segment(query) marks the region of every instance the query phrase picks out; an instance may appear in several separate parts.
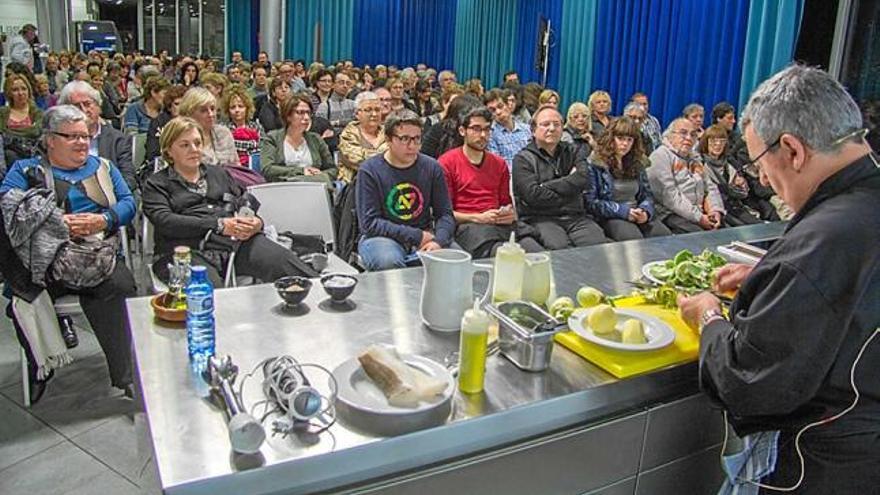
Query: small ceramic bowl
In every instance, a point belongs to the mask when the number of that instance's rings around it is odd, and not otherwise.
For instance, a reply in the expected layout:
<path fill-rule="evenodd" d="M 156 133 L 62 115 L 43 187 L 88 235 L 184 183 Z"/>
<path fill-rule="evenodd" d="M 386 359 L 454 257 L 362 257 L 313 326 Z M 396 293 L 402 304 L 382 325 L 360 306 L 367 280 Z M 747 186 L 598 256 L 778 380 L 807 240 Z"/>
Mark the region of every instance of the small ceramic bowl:
<path fill-rule="evenodd" d="M 301 303 L 307 296 L 312 286 L 312 281 L 305 277 L 293 276 L 286 276 L 275 281 L 274 285 L 279 295 L 286 304 L 291 305 L 296 305 Z"/>
<path fill-rule="evenodd" d="M 347 300 L 354 290 L 359 280 L 354 275 L 340 274 L 328 274 L 320 278 L 322 286 L 331 299 L 332 303 L 341 303 Z"/>
<path fill-rule="evenodd" d="M 186 320 L 186 310 L 167 307 L 171 298 L 167 291 L 154 296 L 151 300 L 151 306 L 155 316 L 161 320 L 172 322 L 182 322 Z"/>

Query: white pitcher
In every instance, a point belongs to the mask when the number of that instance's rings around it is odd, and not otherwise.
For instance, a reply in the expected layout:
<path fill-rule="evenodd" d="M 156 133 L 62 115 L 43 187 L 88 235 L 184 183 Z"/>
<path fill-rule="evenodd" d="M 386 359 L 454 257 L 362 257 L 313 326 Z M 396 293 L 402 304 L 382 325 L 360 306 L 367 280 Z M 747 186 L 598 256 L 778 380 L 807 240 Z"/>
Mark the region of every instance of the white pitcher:
<path fill-rule="evenodd" d="M 424 270 L 420 304 L 420 315 L 423 323 L 433 330 L 445 332 L 459 331 L 461 318 L 465 310 L 473 306 L 473 275 L 480 270 L 489 273 L 489 284 L 480 304 L 484 304 L 491 290 L 491 266 L 473 264 L 471 255 L 465 251 L 450 249 L 441 249 L 433 251 L 418 251 Z"/>

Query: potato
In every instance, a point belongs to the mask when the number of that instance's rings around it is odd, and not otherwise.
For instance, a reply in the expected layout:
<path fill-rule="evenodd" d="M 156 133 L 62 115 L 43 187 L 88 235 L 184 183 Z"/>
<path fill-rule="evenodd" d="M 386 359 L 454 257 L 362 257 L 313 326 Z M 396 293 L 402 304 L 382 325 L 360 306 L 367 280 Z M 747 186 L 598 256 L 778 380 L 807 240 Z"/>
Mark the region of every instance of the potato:
<path fill-rule="evenodd" d="M 595 334 L 607 334 L 614 331 L 617 321 L 617 316 L 613 308 L 608 305 L 603 304 L 594 307 L 588 318 L 588 323 Z"/>
<path fill-rule="evenodd" d="M 646 344 L 647 342 L 643 323 L 641 321 L 634 319 L 629 319 L 623 323 L 621 333 L 622 331 L 622 342 L 626 344 Z"/>

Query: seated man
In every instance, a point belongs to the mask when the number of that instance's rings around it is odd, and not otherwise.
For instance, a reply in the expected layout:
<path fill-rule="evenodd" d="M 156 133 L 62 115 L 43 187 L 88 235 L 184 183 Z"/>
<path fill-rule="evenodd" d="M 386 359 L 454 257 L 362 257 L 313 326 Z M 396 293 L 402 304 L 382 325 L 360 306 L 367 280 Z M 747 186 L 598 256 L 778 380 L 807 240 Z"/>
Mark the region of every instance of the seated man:
<path fill-rule="evenodd" d="M 81 109 L 88 119 L 89 132 L 92 137 L 89 146 L 89 155 L 98 156 L 108 159 L 118 168 L 130 189 L 135 192 L 137 186 L 135 170 L 132 160 L 131 137 L 126 135 L 109 125 L 103 125 L 100 115 L 101 105 L 101 94 L 90 85 L 82 81 L 73 81 L 64 86 L 59 97 L 58 105 L 72 105 Z"/>
<path fill-rule="evenodd" d="M 516 101 L 511 92 L 507 90 L 493 89 L 488 92 L 483 99 L 484 103 L 494 117 L 492 129 L 487 148 L 491 152 L 501 156 L 507 164 L 508 168 L 512 167 L 514 157 L 517 153 L 528 145 L 532 135 L 527 125 L 515 119 L 513 113 L 515 109 Z"/>
<path fill-rule="evenodd" d="M 442 168 L 434 159 L 419 153 L 422 130 L 421 120 L 413 111 L 406 110 L 390 114 L 384 128 L 388 144 L 388 150 L 361 163 L 356 184 L 356 200 L 358 220 L 362 235 L 358 248 L 362 263 L 366 269 L 372 271 L 403 267 L 416 259 L 414 251 L 430 251 L 449 246 L 453 236 L 455 224 Z"/>
<path fill-rule="evenodd" d="M 518 212 L 523 221 L 537 228 L 541 241 L 545 248 L 553 250 L 576 246 L 587 246 L 606 242 L 603 230 L 586 212 L 583 198 L 588 186 L 587 157 L 582 154 L 576 154 L 574 144 L 561 142 L 563 122 L 560 112 L 554 106 L 544 105 L 537 109 L 532 119 L 533 140 L 515 156 L 513 163 L 513 180 Z"/>
<path fill-rule="evenodd" d="M 672 122 L 664 134 L 663 144 L 650 155 L 651 166 L 647 170 L 650 186 L 655 195 L 657 216 L 674 233 L 685 233 L 716 229 L 722 226 L 723 218 L 726 213 L 721 196 L 715 183 L 705 175 L 703 165 L 692 151 L 698 135 L 695 125 L 687 118 L 679 117 Z"/>
<path fill-rule="evenodd" d="M 510 194 L 510 175 L 505 163 L 498 155 L 485 151 L 491 130 L 492 114 L 484 107 L 476 107 L 462 117 L 459 132 L 464 137 L 464 145 L 446 152 L 438 160 L 444 170 L 453 212 L 457 225 L 455 235 L 456 242 L 476 258 L 494 256 L 496 249 L 510 238 L 510 234 L 515 231 L 522 247 L 528 252 L 541 252 L 543 247 L 529 235 L 531 228 L 524 224 L 518 225 Z"/>
<path fill-rule="evenodd" d="M 46 155 L 18 161 L 9 171 L 0 187 L 0 195 L 6 196 L 14 189 L 23 191 L 36 187 L 54 188 L 58 205 L 63 208 L 63 219 L 72 238 L 83 238 L 100 234 L 106 237 L 114 235 L 121 226 L 129 224 L 136 210 L 135 201 L 119 170 L 114 166 L 89 154 L 90 135 L 87 116 L 71 105 L 59 105 L 47 111 L 43 123 L 43 139 Z M 0 244 L 0 267 L 15 295 L 28 302 L 33 301 L 45 287 L 53 299 L 66 294 L 76 294 L 107 359 L 112 385 L 123 390 L 128 397 L 133 395 L 130 332 L 125 312 L 125 298 L 134 295 L 136 290 L 133 276 L 124 263 L 118 262 L 104 281 L 93 287 L 74 290 L 49 275 L 38 276 L 45 284 L 35 281 L 31 272 L 37 268 L 30 255 L 27 268 L 17 251 L 13 252 L 5 228 Z M 13 318 L 18 339 L 27 352 L 29 375 L 32 385 L 32 402 L 39 397 L 45 389 L 45 382 L 36 382 L 37 365 L 18 322 Z"/>

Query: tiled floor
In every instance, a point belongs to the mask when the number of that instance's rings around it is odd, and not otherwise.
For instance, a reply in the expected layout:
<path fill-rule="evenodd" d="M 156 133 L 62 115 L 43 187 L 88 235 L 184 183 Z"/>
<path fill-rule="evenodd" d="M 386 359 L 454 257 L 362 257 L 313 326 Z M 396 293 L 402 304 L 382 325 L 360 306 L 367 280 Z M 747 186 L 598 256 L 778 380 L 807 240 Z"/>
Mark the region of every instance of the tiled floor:
<path fill-rule="evenodd" d="M 79 330 L 80 345 L 72 351 L 74 362 L 56 373 L 41 401 L 29 408 L 23 407 L 19 348 L 10 321 L 0 312 L 0 495 L 87 494 L 116 495 L 160 493 L 158 478 L 152 456 L 152 449 L 147 438 L 144 414 L 139 403 L 125 398 L 120 390 L 111 387 L 104 357 L 93 334 L 88 330 Z M 79 319 L 77 327 L 82 328 L 85 319 Z M 5 308 L 6 300 L 0 297 L 0 302 Z"/>

